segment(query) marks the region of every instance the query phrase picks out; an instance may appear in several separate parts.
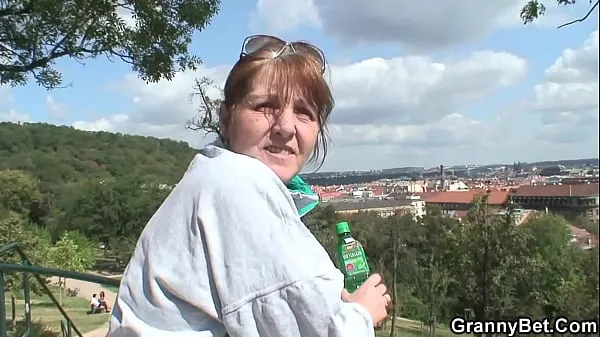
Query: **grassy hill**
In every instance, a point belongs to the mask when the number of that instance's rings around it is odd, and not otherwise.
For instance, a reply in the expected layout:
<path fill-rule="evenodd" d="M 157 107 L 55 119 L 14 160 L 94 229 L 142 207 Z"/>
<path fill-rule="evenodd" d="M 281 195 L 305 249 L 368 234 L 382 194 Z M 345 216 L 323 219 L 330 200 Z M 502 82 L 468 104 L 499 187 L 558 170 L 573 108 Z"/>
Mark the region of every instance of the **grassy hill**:
<path fill-rule="evenodd" d="M 89 179 L 135 175 L 155 178 L 161 182 L 171 184 L 178 181 L 196 152 L 187 143 L 170 140 L 103 132 L 91 132 L 78 130 L 71 127 L 53 125 L 41 123 L 31 123 L 19 124 L 3 122 L 0 125 L 0 169 L 17 169 L 27 171 L 40 179 L 42 186 L 51 187 Z"/>

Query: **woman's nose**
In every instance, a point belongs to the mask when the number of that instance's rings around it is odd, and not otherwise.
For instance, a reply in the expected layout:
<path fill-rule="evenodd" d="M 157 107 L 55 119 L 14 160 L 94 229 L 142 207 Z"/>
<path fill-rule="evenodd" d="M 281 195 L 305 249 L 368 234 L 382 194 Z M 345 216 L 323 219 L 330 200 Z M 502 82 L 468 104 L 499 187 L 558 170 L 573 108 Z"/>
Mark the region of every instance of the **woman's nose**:
<path fill-rule="evenodd" d="M 294 135 L 296 130 L 295 125 L 295 115 L 293 109 L 289 108 L 281 109 L 280 113 L 276 115 L 273 126 L 273 131 L 279 135 L 286 138 L 290 137 Z"/>

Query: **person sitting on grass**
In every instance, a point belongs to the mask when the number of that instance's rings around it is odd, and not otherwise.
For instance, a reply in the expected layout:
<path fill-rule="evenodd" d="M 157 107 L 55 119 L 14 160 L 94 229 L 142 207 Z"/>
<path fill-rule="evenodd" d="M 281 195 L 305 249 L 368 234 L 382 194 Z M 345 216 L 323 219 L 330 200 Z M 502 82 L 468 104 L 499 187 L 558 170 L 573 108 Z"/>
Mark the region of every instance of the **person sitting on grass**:
<path fill-rule="evenodd" d="M 104 312 L 106 308 L 105 308 L 97 297 L 97 294 L 94 293 L 90 302 L 91 310 L 91 312 L 92 314 Z"/>
<path fill-rule="evenodd" d="M 105 294 L 104 291 L 102 291 L 99 293 L 99 297 L 98 301 L 100 305 L 101 306 L 105 308 L 103 309 L 107 312 L 110 312 L 110 309 L 107 302 L 105 298 Z"/>

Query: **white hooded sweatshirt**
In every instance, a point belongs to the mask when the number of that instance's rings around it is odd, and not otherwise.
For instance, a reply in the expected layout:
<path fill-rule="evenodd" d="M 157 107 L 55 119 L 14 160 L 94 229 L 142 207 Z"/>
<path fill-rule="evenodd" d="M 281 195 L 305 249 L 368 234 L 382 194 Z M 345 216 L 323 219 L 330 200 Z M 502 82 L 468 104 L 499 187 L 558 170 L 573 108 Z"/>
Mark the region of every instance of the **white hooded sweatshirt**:
<path fill-rule="evenodd" d="M 256 159 L 235 153 L 214 145 L 208 145 L 194 158 L 184 176 L 150 220 L 142 233 L 122 280 L 111 318 L 108 337 L 188 337 L 221 336 L 240 337 L 270 336 L 311 337 L 374 337 L 373 323 L 368 312 L 359 304 L 342 302 L 343 276 L 334 265 L 325 250 L 300 220 L 299 209 L 306 206 L 306 196 L 297 192 L 292 193 L 273 171 Z"/>

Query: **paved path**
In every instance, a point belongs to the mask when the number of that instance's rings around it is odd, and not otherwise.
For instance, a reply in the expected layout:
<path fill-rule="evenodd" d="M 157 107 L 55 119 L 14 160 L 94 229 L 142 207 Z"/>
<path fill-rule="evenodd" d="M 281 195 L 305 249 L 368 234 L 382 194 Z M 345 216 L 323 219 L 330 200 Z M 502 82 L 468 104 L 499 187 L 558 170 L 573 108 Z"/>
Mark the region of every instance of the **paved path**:
<path fill-rule="evenodd" d="M 73 279 L 66 279 L 66 287 L 70 289 L 79 288 L 78 296 L 86 299 L 89 301 L 94 293 L 98 295 L 100 291 L 104 291 L 105 295 L 106 302 L 112 307 L 114 303 L 116 297 L 116 293 L 106 288 L 99 284 Z M 110 317 L 109 315 L 106 315 L 107 321 L 104 325 L 96 329 L 89 332 L 84 333 L 84 337 L 105 337 L 108 331 L 108 321 Z M 58 283 L 58 277 L 53 277 L 49 280 L 54 284 Z"/>

